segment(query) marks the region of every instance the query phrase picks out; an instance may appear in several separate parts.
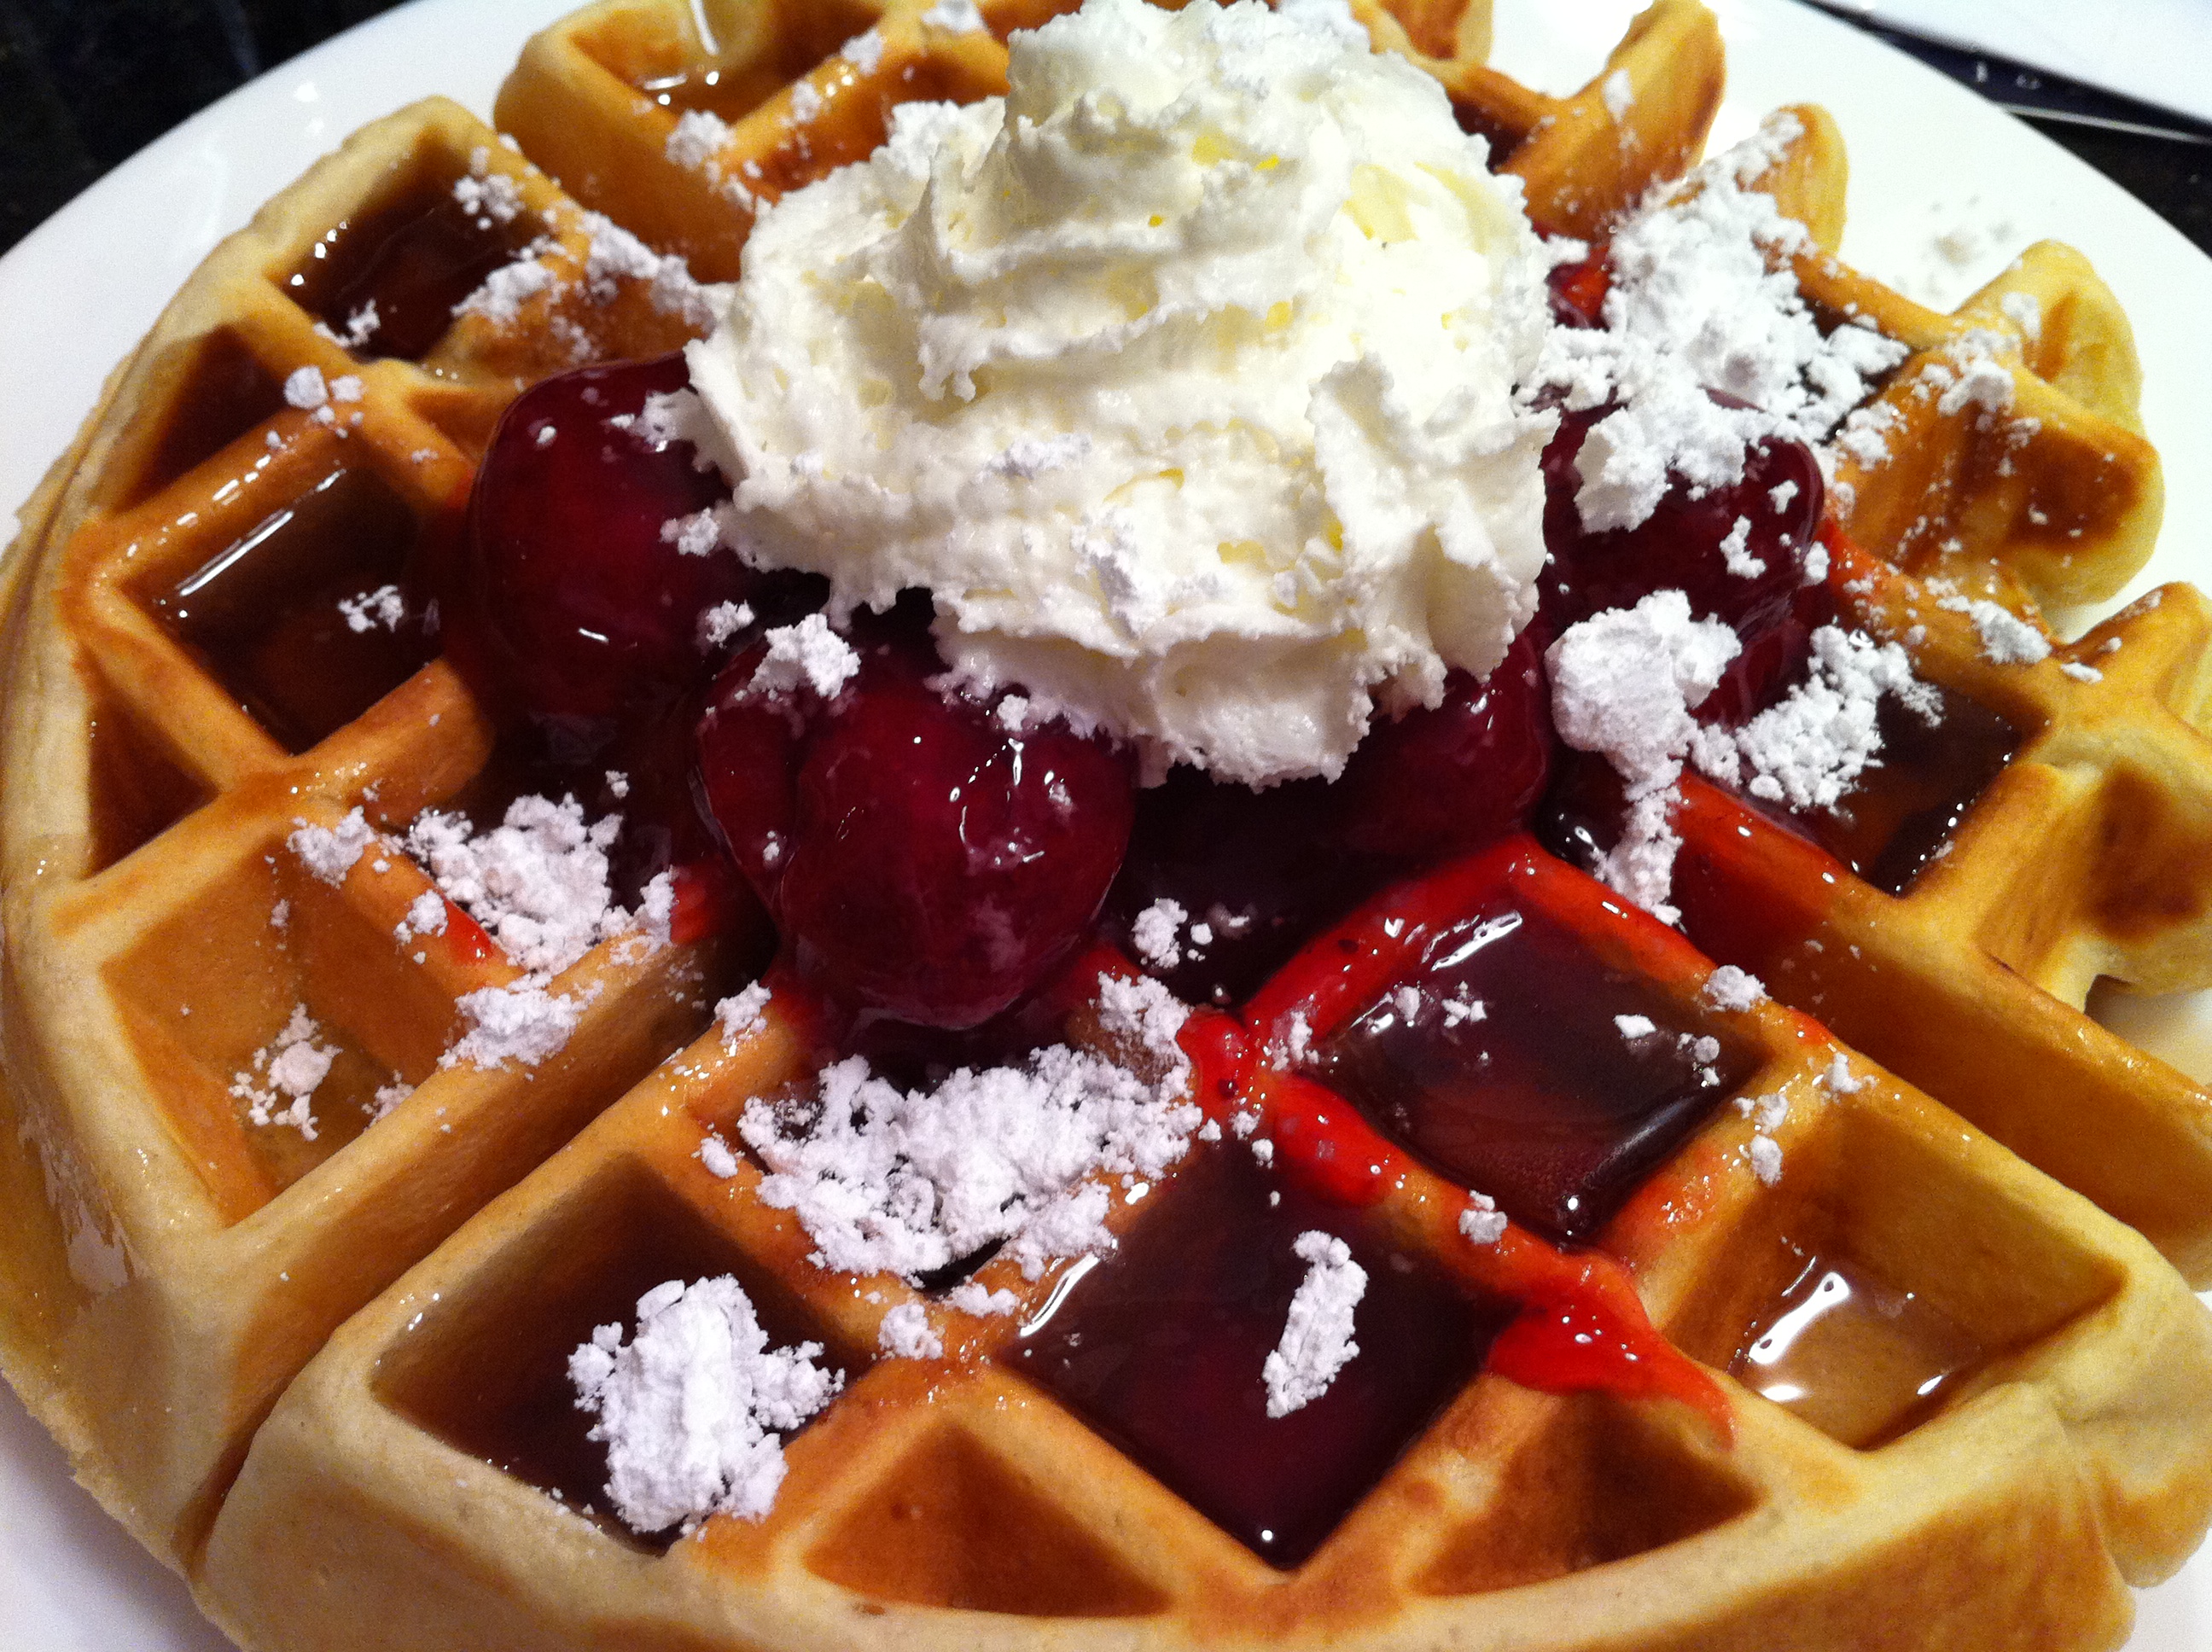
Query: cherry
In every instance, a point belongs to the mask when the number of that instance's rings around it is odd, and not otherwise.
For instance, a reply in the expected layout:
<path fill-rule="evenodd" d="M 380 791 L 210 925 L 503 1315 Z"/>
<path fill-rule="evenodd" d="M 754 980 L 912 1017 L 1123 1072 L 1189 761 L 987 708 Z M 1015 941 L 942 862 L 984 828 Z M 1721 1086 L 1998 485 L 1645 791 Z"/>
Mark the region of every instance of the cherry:
<path fill-rule="evenodd" d="M 1426 861 L 1479 847 L 1520 827 L 1543 792 L 1555 741 L 1543 655 L 1548 638 L 1539 624 L 1524 627 L 1497 667 L 1484 679 L 1460 671 L 1448 677 L 1444 700 L 1435 708 L 1418 708 L 1373 729 L 1355 751 L 1336 789 L 1345 841 L 1364 852 Z"/>
<path fill-rule="evenodd" d="M 1603 301 L 1610 288 L 1610 274 L 1602 252 L 1577 262 L 1553 266 L 1546 277 L 1552 318 L 1558 325 L 1578 328 L 1601 327 Z"/>
<path fill-rule="evenodd" d="M 850 999 L 922 1025 L 960 1029 L 981 1023 L 1042 984 L 1086 934 L 1127 849 L 1133 804 L 1133 775 L 1128 756 L 1055 720 L 1036 724 L 1012 715 L 1006 695 L 989 703 L 933 685 L 943 667 L 918 622 L 902 613 L 854 628 L 859 669 L 827 704 L 810 688 L 769 690 L 752 686 L 766 645 L 743 653 L 718 679 L 699 731 L 702 785 L 709 807 L 741 869 L 775 917 L 801 966 Z"/>
<path fill-rule="evenodd" d="M 1687 594 L 1693 614 L 1728 623 L 1747 645 L 1787 614 L 1802 580 L 1800 552 L 1814 544 L 1824 495 L 1817 460 L 1802 443 L 1770 439 L 1751 447 L 1740 483 L 1694 497 L 1678 477 L 1648 519 L 1633 529 L 1587 531 L 1575 501 L 1582 482 L 1574 463 L 1589 428 L 1612 410 L 1601 408 L 1566 415 L 1542 459 L 1547 494 L 1544 536 L 1553 556 L 1541 580 L 1542 615 L 1555 634 L 1599 611 L 1632 606 L 1655 590 L 1679 587 Z M 1722 547 L 1740 518 L 1750 522 L 1743 551 L 1762 566 L 1748 577 L 1731 571 Z"/>
<path fill-rule="evenodd" d="M 722 502 L 728 490 L 715 471 L 700 469 L 689 442 L 653 442 L 612 421 L 638 416 L 650 397 L 685 388 L 689 377 L 680 355 L 651 361 L 583 368 L 547 380 L 519 396 L 497 426 L 471 497 L 467 550 L 445 609 L 448 650 L 472 686 L 496 706 L 542 719 L 609 720 L 704 682 L 710 667 L 700 651 L 697 628 L 703 610 L 747 598 L 761 582 L 727 549 L 689 555 L 663 535 L 664 525 Z"/>

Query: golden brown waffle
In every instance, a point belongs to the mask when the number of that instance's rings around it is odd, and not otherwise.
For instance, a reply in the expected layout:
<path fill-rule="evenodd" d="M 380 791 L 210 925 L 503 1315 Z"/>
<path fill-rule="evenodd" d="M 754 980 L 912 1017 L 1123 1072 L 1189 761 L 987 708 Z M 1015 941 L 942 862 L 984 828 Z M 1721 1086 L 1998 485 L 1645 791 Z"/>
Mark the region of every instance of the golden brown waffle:
<path fill-rule="evenodd" d="M 602 989 L 564 1054 L 530 1073 L 434 1069 L 464 992 L 512 975 L 500 961 L 428 948 L 419 964 L 384 939 L 424 882 L 396 853 L 323 885 L 276 848 L 299 818 L 331 825 L 357 803 L 388 827 L 465 793 L 489 756 L 489 723 L 443 663 L 397 676 L 362 705 L 278 707 L 163 625 L 159 597 L 338 471 L 347 522 L 449 532 L 491 422 L 523 382 L 577 361 L 666 349 L 696 322 L 635 274 L 593 292 L 587 206 L 717 279 L 733 274 L 752 207 L 873 146 L 892 101 L 1001 90 L 1004 35 L 1058 7 L 985 5 L 986 33 L 946 33 L 921 9 L 608 0 L 532 43 L 498 112 L 548 179 L 449 105 L 427 104 L 366 131 L 210 259 L 131 363 L 40 502 L 9 571 L 3 848 L 8 885 L 0 1358 L 100 1496 L 248 1646 L 1094 1646 L 1285 1643 L 1673 1648 L 1918 1646 L 2106 1647 L 2125 1633 L 2126 1590 L 2179 1564 L 2208 1518 L 2212 1340 L 2179 1274 L 2212 1270 L 2212 1137 L 2204 1093 L 2070 1008 L 2099 974 L 2160 989 L 2201 982 L 2202 599 L 2179 591 L 2035 667 L 1988 664 L 1972 620 L 1910 577 L 1842 563 L 1844 594 L 1912 643 L 1923 676 L 2006 717 L 2027 738 L 1936 862 L 1891 896 L 1706 788 L 1691 787 L 1681 885 L 1692 935 L 1854 1044 L 1863 1090 L 1830 1088 L 1831 1035 L 1771 1003 L 1729 1021 L 1756 1061 L 1740 1093 L 1790 1099 L 1776 1187 L 1748 1167 L 1751 1121 L 1723 1108 L 1606 1230 L 1662 1333 L 1717 1371 L 1735 1364 L 1809 1252 L 1855 1266 L 1935 1303 L 1978 1352 L 1930 1415 L 1879 1449 L 1860 1450 L 1723 1379 L 1733 1444 L 1686 1406 L 1552 1396 L 1479 1376 L 1301 1570 L 1276 1572 L 994 1356 L 1011 1329 L 929 1305 L 949 1359 L 870 1363 L 881 1315 L 912 1291 L 815 1270 L 797 1224 L 698 1164 L 700 1135 L 818 1059 L 783 1016 L 733 1049 L 699 1029 L 720 961 L 690 950 L 603 946 L 557 985 Z M 2051 249 L 1948 319 L 1917 310 L 1823 257 L 1799 263 L 1815 307 L 1863 314 L 1917 352 L 1881 392 L 1902 410 L 1887 465 L 1843 473 L 1857 540 L 1973 598 L 2069 602 L 2118 588 L 2156 534 L 2156 462 L 2133 429 L 2134 357 L 2124 320 L 2076 256 Z M 661 1279 L 723 1272 L 854 1374 L 850 1390 L 790 1444 L 792 1478 L 766 1523 L 717 1520 L 664 1552 L 546 1495 L 567 1485 L 514 1431 L 566 1406 L 565 1351 Z M 1414 54 L 1498 145 L 1545 227 L 1586 234 L 1697 155 L 1721 88 L 1718 33 L 1691 0 L 1660 0 L 1577 98 L 1540 98 L 1483 67 L 1484 9 L 1408 1 L 1360 9 L 1379 40 Z M 471 314 L 400 359 L 356 361 L 323 264 L 348 258 L 353 227 L 440 202 L 473 174 L 513 179 L 523 215 L 482 229 L 504 254 L 544 232 L 556 280 L 506 315 Z M 419 1083 L 389 1119 L 276 1157 L 240 1120 L 228 1083 L 301 1004 L 343 1035 L 355 1084 Z M 2021 331 L 2011 287 L 2038 294 L 2039 330 L 2009 355 L 2019 421 L 1932 415 L 1911 386 L 1966 328 Z M 1841 145 L 1814 111 L 1769 185 L 1832 252 L 1841 227 Z M 1463 1201 L 1422 1172 L 1378 1216 L 1394 1246 L 1449 1267 L 1476 1266 L 1442 1217 Z M 280 386 L 303 365 L 363 385 L 328 424 L 283 404 Z M 1686 1004 L 1707 966 L 1677 945 L 1634 962 Z M 1054 1286 L 996 1263 L 981 1277 L 1036 1303 Z M 1624 126 L 1598 90 L 1620 68 L 1637 94 Z M 1172 1184 L 1116 1225 L 1172 1208 Z"/>
<path fill-rule="evenodd" d="M 1015 1330 L 1062 1282 L 1064 1265 L 1032 1285 L 1004 1260 L 977 1278 L 1023 1297 L 1022 1315 L 980 1321 L 930 1303 L 948 1358 L 869 1364 L 882 1315 L 915 1296 L 891 1277 L 854 1280 L 809 1265 L 812 1242 L 793 1217 L 751 1198 L 755 1168 L 720 1181 L 696 1157 L 704 1128 L 730 1134 L 745 1099 L 805 1078 L 813 1054 L 781 1017 L 732 1050 L 710 1032 L 335 1336 L 265 1426 L 216 1528 L 203 1587 L 218 1617 L 249 1645 L 510 1644 L 853 1647 L 1527 1644 L 1554 1649 L 1860 1646 L 1858 1625 L 1884 1623 L 1887 1646 L 2107 1646 L 2125 1632 L 2125 1577 L 2160 1576 L 2194 1545 L 2212 1488 L 2190 1459 L 2212 1429 L 2212 1330 L 2179 1278 L 2140 1240 L 1903 1084 L 1864 1066 L 1865 1089 L 1839 1096 L 1820 1081 L 1838 1050 L 1813 1024 L 1771 1004 L 1725 1023 L 1757 1055 L 1742 1093 L 1788 1096 L 1784 1177 L 1766 1194 L 1742 1156 L 1753 1125 L 1728 1106 L 1617 1218 L 1604 1242 L 1640 1264 L 1638 1286 L 1659 1327 L 1692 1355 L 1724 1370 L 1809 1253 L 1875 1271 L 1966 1324 L 1988 1357 L 1937 1418 L 1868 1454 L 1731 1387 L 1732 1446 L 1686 1406 L 1539 1394 L 1490 1375 L 1474 1380 L 1301 1570 L 1279 1573 L 1125 1457 L 1005 1361 Z M 539 1444 L 566 1351 L 659 1278 L 732 1272 L 790 1337 L 817 1339 L 855 1379 L 829 1412 L 790 1442 L 791 1476 L 765 1522 L 718 1518 L 664 1552 L 547 1496 L 562 1465 Z M 1374 1213 L 1399 1248 L 1479 1277 L 1480 1255 L 1453 1228 L 1465 1196 L 1417 1170 Z M 1629 956 L 1688 1006 L 1710 967 L 1672 938 Z M 1201 1156 L 1115 1221 L 1126 1236 L 1173 1206 L 1181 1178 L 1206 1175 Z"/>
<path fill-rule="evenodd" d="M 596 353 L 665 349 L 689 331 L 629 279 L 605 302 L 549 288 L 505 327 L 473 313 L 414 343 L 411 356 L 356 361 L 309 308 L 406 223 L 424 222 L 496 264 L 542 232 L 559 243 L 545 260 L 581 272 L 589 232 L 574 207 L 457 106 L 432 101 L 366 131 L 216 252 L 112 384 L 74 470 L 52 481 L 9 566 L 6 718 L 8 1283 L 0 1338 L 16 1387 L 71 1451 L 81 1475 L 156 1553 L 176 1564 L 195 1551 L 262 1415 L 328 1332 L 697 1028 L 703 955 L 681 947 L 630 962 L 603 949 L 563 984 L 601 992 L 565 1054 L 536 1071 L 437 1071 L 463 993 L 516 976 L 504 960 L 435 942 L 416 960 L 390 943 L 392 927 L 428 881 L 402 854 L 370 854 L 337 889 L 307 875 L 283 844 L 300 820 L 329 825 L 357 804 L 389 825 L 458 794 L 488 758 L 490 728 L 447 665 L 319 636 L 339 591 L 375 587 L 458 521 L 483 437 L 524 378 Z M 231 1086 L 301 1004 L 343 1046 L 319 1139 L 249 1126 Z M 477 230 L 452 193 L 473 172 L 513 181 L 517 213 Z M 327 420 L 285 401 L 285 381 L 303 367 L 361 381 L 358 400 L 326 403 Z M 395 1079 L 417 1092 L 373 1131 L 360 1104 Z"/>

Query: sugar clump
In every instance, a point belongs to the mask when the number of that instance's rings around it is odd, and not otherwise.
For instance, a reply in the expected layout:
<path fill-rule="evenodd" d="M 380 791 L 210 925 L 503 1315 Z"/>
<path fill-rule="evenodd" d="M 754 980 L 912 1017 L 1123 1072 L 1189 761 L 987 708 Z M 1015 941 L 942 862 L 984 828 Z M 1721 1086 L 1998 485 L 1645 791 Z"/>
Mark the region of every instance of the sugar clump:
<path fill-rule="evenodd" d="M 732 1277 L 690 1282 L 671 1280 L 646 1293 L 638 1302 L 635 1335 L 625 1343 L 620 1324 L 603 1325 L 569 1357 L 569 1373 L 580 1409 L 598 1414 L 589 1436 L 608 1447 L 608 1493 L 618 1515 L 636 1532 L 654 1533 L 720 1513 L 757 1521 L 769 1512 L 787 1472 L 781 1437 L 817 1413 L 842 1387 L 842 1376 L 814 1364 L 823 1351 L 817 1342 L 772 1350 L 748 1297 Z"/>
<path fill-rule="evenodd" d="M 1267 1389 L 1267 1415 L 1280 1418 L 1304 1406 L 1324 1394 L 1340 1370 L 1360 1351 L 1352 1338 L 1355 1309 L 1365 1292 L 1368 1275 L 1352 1258 L 1348 1245 L 1341 1239 L 1318 1230 L 1303 1232 L 1294 1242 L 1294 1254 L 1308 1264 L 1307 1272 L 1292 1297 L 1280 1342 L 1265 1360 L 1261 1376 Z"/>

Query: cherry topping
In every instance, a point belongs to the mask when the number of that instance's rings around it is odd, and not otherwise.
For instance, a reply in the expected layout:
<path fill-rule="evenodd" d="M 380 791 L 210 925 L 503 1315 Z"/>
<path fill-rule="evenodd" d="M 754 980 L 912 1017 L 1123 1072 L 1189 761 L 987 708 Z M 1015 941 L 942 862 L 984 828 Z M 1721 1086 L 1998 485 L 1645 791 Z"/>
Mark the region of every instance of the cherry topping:
<path fill-rule="evenodd" d="M 471 496 L 466 562 L 447 610 L 448 646 L 472 686 L 495 702 L 544 719 L 605 720 L 680 694 L 708 675 L 697 635 L 703 610 L 748 597 L 760 582 L 726 548 L 690 555 L 663 533 L 665 525 L 719 504 L 729 492 L 714 469 L 701 470 L 689 442 L 656 443 L 611 421 L 638 416 L 650 397 L 685 388 L 689 377 L 681 356 L 582 369 L 545 380 L 516 398 L 497 427 Z"/>
<path fill-rule="evenodd" d="M 1333 834 L 1337 806 L 1334 791 L 1317 780 L 1291 782 L 1258 792 L 1237 784 L 1217 782 L 1194 768 L 1176 768 L 1162 784 L 1140 794 L 1127 858 L 1109 899 L 1107 928 L 1136 957 L 1130 938 L 1138 916 L 1161 900 L 1176 902 L 1204 939 L 1185 927 L 1175 963 L 1154 971 L 1185 1002 L 1237 1003 L 1255 989 L 1316 930 L 1342 915 L 1389 878 L 1392 867 L 1376 857 L 1350 853 Z"/>
<path fill-rule="evenodd" d="M 1582 328 L 1601 327 L 1603 303 L 1610 287 L 1610 274 L 1602 252 L 1575 263 L 1557 265 L 1547 273 L 1547 281 L 1552 316 L 1558 325 Z"/>
<path fill-rule="evenodd" d="M 702 780 L 708 805 L 741 869 L 777 919 L 802 964 L 842 994 L 905 1020 L 951 1029 L 980 1024 L 1040 985 L 1085 936 L 1123 858 L 1133 813 L 1133 779 L 1128 757 L 1100 739 L 1079 737 L 1060 720 L 1031 725 L 1007 713 L 1008 698 L 990 704 L 932 685 L 943 668 L 925 633 L 905 613 L 855 627 L 859 670 L 827 704 L 810 688 L 754 689 L 765 644 L 742 653 L 718 680 L 699 733 Z"/>
<path fill-rule="evenodd" d="M 1543 792 L 1556 741 L 1542 653 L 1548 639 L 1539 625 L 1523 629 L 1488 678 L 1456 671 L 1447 680 L 1444 701 L 1435 708 L 1419 708 L 1374 728 L 1355 752 L 1337 788 L 1344 840 L 1357 849 L 1413 860 L 1430 860 L 1480 847 L 1521 826 Z"/>
<path fill-rule="evenodd" d="M 1276 1567 L 1294 1568 L 1314 1552 L 1478 1365 L 1515 1310 L 1507 1299 L 1470 1292 L 1395 1242 L 1389 1230 L 1261 1169 L 1243 1148 L 1225 1145 L 1194 1156 L 1162 1193 L 1163 1206 L 1024 1331 L 1002 1358 L 1061 1396 L 1173 1490 Z M 1267 1414 L 1266 1360 L 1283 1338 L 1290 1303 L 1306 1271 L 1293 1248 L 1299 1234 L 1315 1229 L 1343 1237 L 1368 1278 L 1355 1319 L 1358 1351 L 1316 1400 L 1279 1418 Z"/>
<path fill-rule="evenodd" d="M 1749 449 L 1741 482 L 1695 496 L 1676 478 L 1650 519 L 1633 529 L 1587 531 L 1575 501 L 1582 483 L 1575 462 L 1588 433 L 1611 409 L 1602 408 L 1567 414 L 1543 458 L 1546 489 L 1545 538 L 1553 556 L 1541 580 L 1542 616 L 1555 634 L 1601 610 L 1631 607 L 1653 591 L 1678 587 L 1687 594 L 1693 614 L 1729 623 L 1747 644 L 1785 617 L 1802 580 L 1801 554 L 1815 543 L 1824 488 L 1811 450 L 1795 441 L 1765 440 Z M 1749 525 L 1736 564 L 1753 572 L 1733 572 L 1723 547 L 1741 519 Z"/>

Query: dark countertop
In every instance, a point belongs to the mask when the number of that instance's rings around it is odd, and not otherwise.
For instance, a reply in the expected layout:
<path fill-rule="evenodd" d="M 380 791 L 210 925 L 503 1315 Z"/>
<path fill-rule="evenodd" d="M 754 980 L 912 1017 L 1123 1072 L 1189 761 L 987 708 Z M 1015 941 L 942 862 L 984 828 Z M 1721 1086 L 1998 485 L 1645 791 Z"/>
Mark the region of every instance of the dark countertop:
<path fill-rule="evenodd" d="M 391 8 L 397 0 L 0 0 L 0 253 L 103 173 L 222 94 L 346 27 Z M 2032 123 L 2151 206 L 2206 252 L 2212 252 L 2212 144 L 2185 143 L 2039 118 Z M 1939 67 L 1971 76 L 1973 58 L 1914 47 Z M 1997 76 L 1984 89 L 2001 91 L 2005 77 Z"/>

